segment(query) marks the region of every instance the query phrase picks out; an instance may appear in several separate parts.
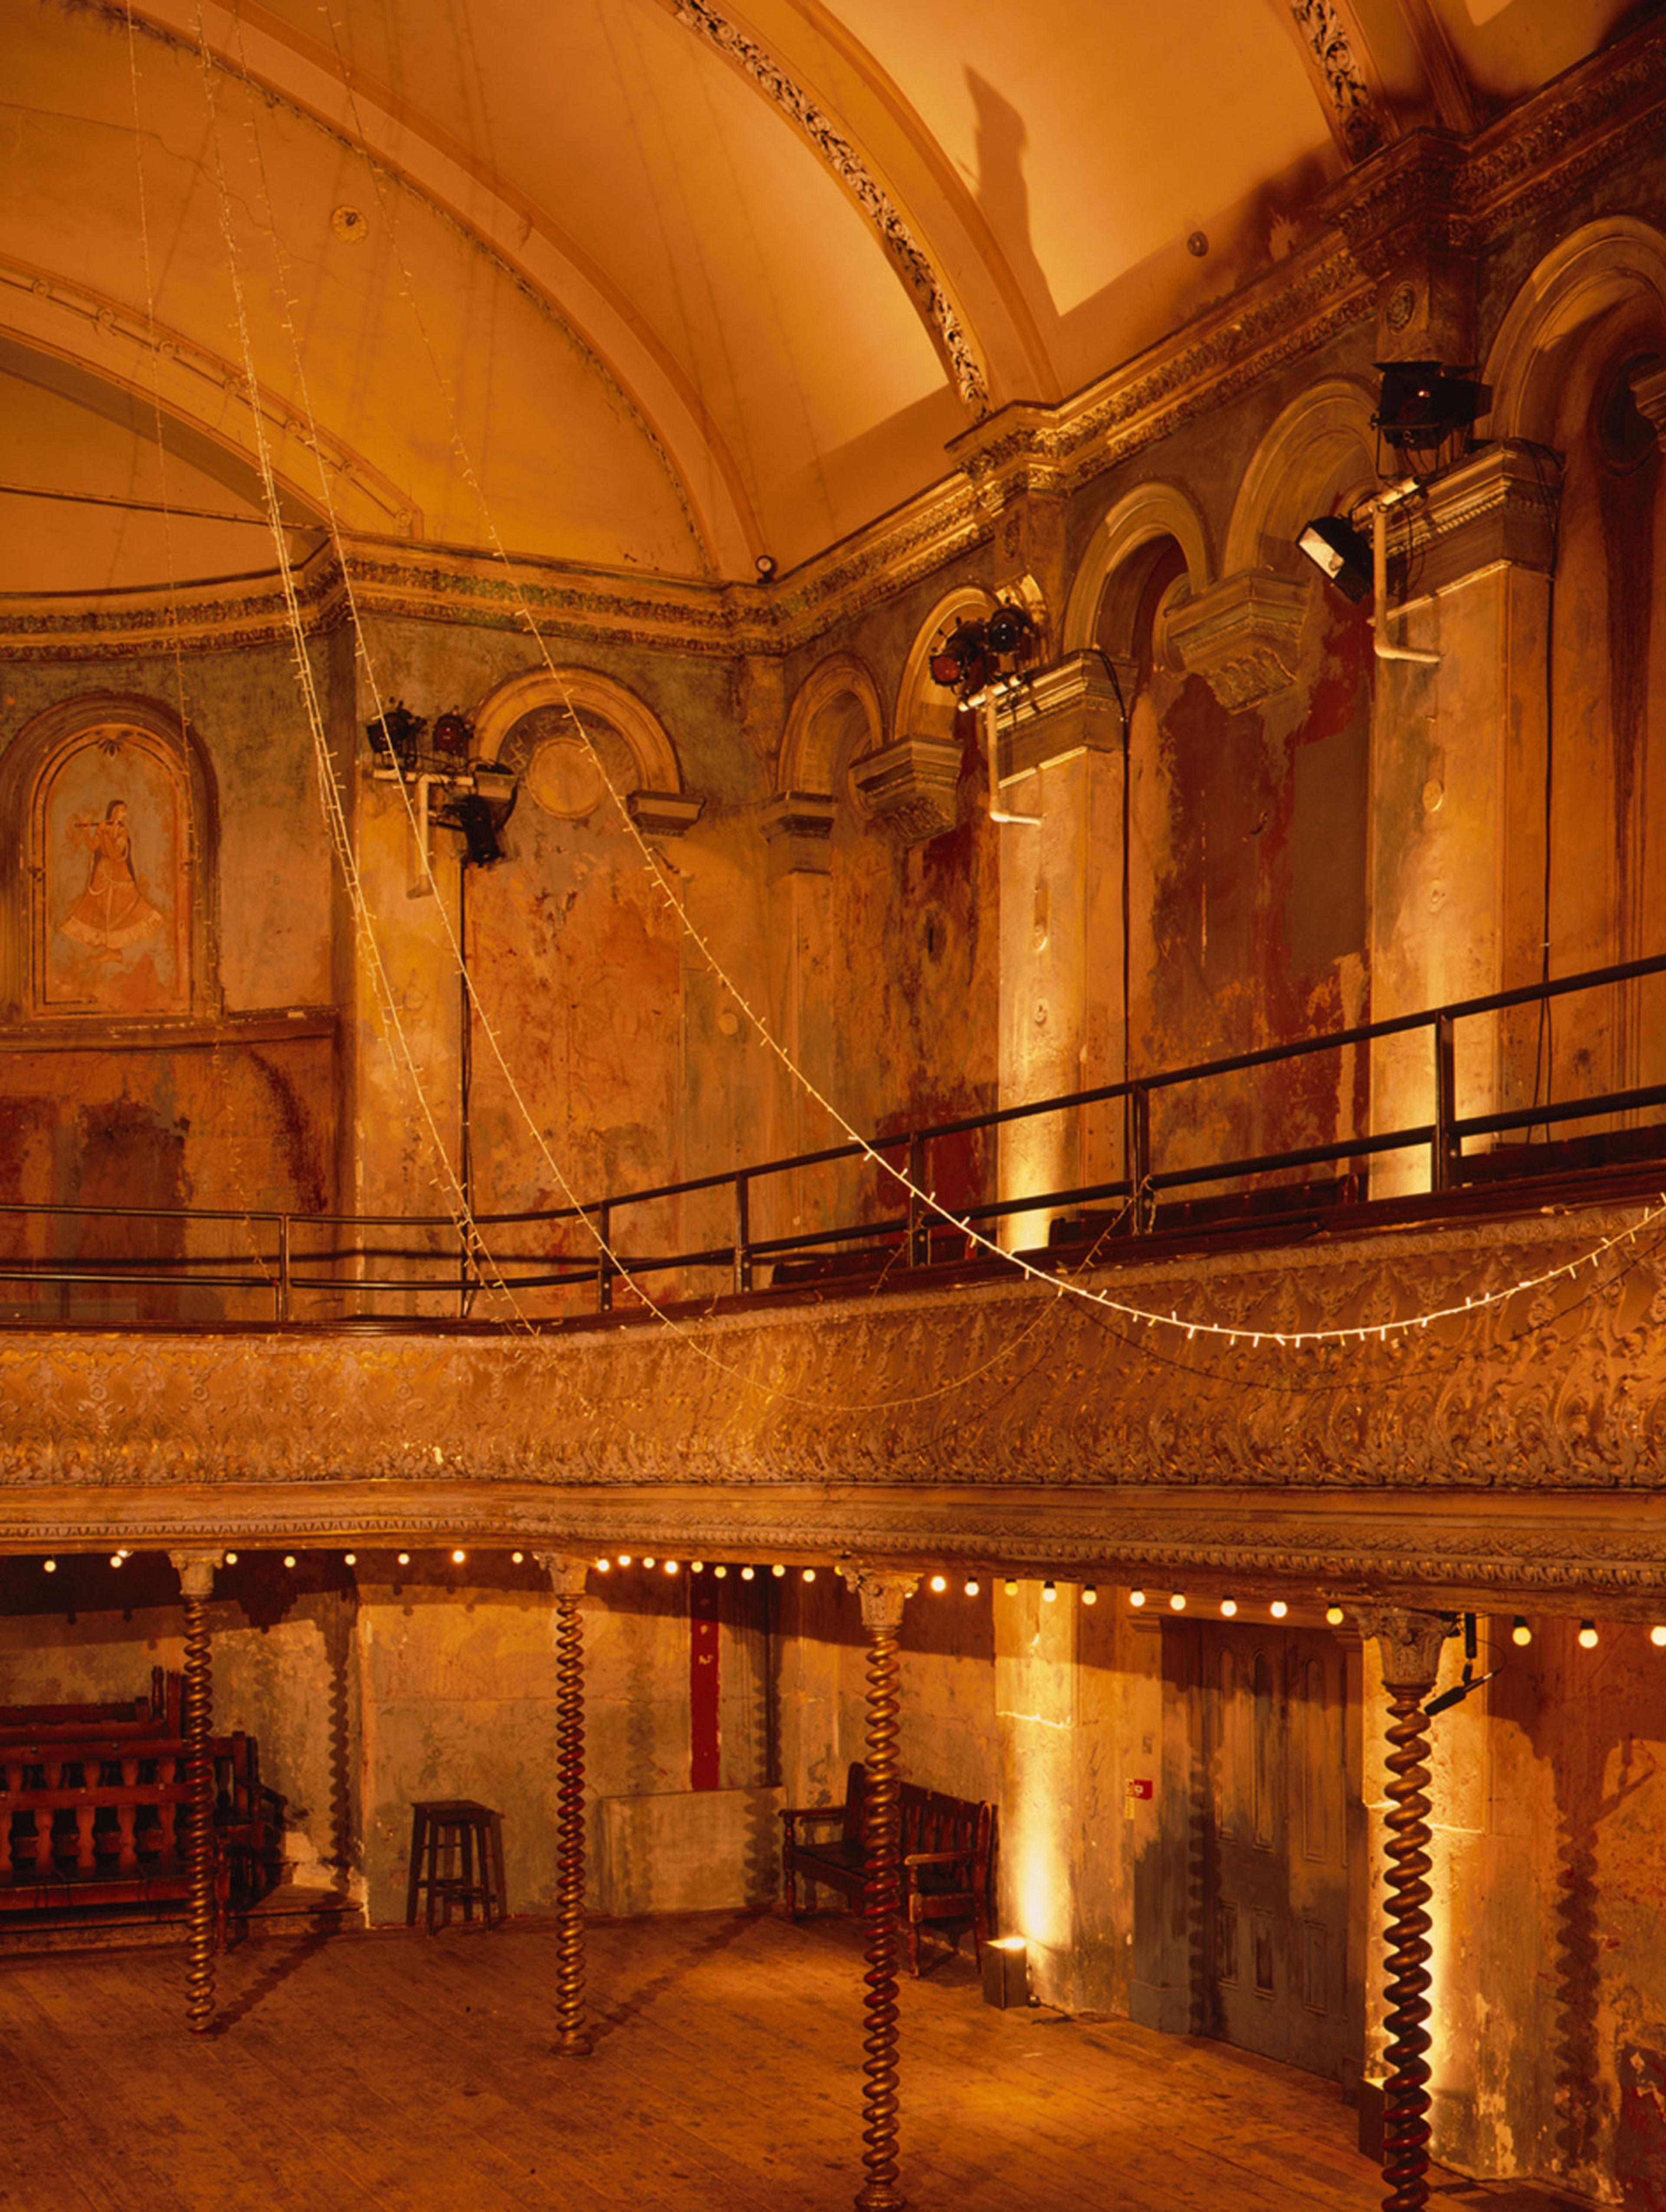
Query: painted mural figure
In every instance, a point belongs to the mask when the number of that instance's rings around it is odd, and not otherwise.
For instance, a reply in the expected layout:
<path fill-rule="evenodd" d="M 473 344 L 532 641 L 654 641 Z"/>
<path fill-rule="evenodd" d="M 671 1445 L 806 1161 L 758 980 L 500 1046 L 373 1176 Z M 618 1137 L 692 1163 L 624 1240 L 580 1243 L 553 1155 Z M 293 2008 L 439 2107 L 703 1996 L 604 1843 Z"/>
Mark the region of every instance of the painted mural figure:
<path fill-rule="evenodd" d="M 146 940 L 162 927 L 164 916 L 144 896 L 144 887 L 133 871 L 127 802 L 112 799 L 102 818 L 88 815 L 73 817 L 69 825 L 71 841 L 91 850 L 91 860 L 86 889 L 58 925 L 65 935 L 112 959 L 125 948 Z"/>

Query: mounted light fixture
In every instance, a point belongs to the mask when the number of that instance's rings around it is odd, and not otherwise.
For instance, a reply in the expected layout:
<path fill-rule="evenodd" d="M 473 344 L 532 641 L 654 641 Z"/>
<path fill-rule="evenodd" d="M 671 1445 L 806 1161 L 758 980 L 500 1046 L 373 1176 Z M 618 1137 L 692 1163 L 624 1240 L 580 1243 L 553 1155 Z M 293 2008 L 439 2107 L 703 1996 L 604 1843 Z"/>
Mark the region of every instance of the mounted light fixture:
<path fill-rule="evenodd" d="M 470 761 L 473 726 L 459 708 L 449 709 L 435 718 L 430 735 L 428 720 L 398 701 L 365 726 L 373 757 L 372 777 L 380 782 L 398 781 L 413 789 L 415 799 L 410 894 L 423 896 L 433 889 L 429 862 L 432 824 L 437 823 L 460 834 L 464 840 L 463 866 L 492 866 L 504 857 L 500 835 L 514 809 L 519 788 L 515 775 L 496 761 Z"/>
<path fill-rule="evenodd" d="M 942 687 L 965 693 L 979 689 L 989 670 L 985 627 L 982 623 L 966 621 L 952 631 L 930 659 L 930 672 L 933 681 Z"/>
<path fill-rule="evenodd" d="M 1313 519 L 1304 526 L 1296 541 L 1299 550 L 1316 564 L 1326 577 L 1353 602 L 1359 602 L 1372 588 L 1372 553 L 1370 540 L 1344 517 L 1333 515 Z"/>
<path fill-rule="evenodd" d="M 1382 381 L 1375 422 L 1383 437 L 1402 458 L 1408 451 L 1433 452 L 1459 430 L 1468 428 L 1491 407 L 1491 388 L 1472 379 L 1468 373 L 1431 361 L 1377 363 Z"/>

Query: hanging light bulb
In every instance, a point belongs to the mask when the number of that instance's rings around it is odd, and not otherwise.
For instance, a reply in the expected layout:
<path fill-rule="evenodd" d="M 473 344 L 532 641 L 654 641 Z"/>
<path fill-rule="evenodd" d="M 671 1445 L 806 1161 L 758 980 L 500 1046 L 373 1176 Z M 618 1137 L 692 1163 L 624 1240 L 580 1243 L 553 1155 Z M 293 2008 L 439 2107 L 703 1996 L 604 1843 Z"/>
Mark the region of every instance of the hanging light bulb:
<path fill-rule="evenodd" d="M 458 1548 L 453 1550 L 451 1556 L 453 1564 L 461 1565 L 465 1562 L 466 1554 L 464 1549 Z"/>
<path fill-rule="evenodd" d="M 1130 1606 L 1136 1609 L 1143 1608 L 1147 1602 L 1146 1593 L 1141 1589 L 1130 1589 L 1129 1599 Z"/>
<path fill-rule="evenodd" d="M 1043 1583 L 1042 1593 L 1043 1601 L 1050 1603 L 1055 1602 L 1057 1594 L 1054 1581 L 1049 1580 Z"/>
<path fill-rule="evenodd" d="M 523 1565 L 525 1555 L 521 1550 L 516 1550 L 511 1553 L 512 1563 L 517 1565 Z M 604 1571 L 607 1571 L 610 1564 L 605 1559 L 598 1561 L 598 1566 Z"/>
<path fill-rule="evenodd" d="M 295 1555 L 289 1553 L 284 1555 L 283 1563 L 285 1568 L 293 1570 L 296 1565 L 296 1559 Z"/>
<path fill-rule="evenodd" d="M 1083 1587 L 1081 1594 L 1081 1601 L 1084 1606 L 1097 1606 L 1097 1595 L 1096 1585 L 1088 1584 Z"/>
<path fill-rule="evenodd" d="M 1327 1624 L 1334 1627 L 1342 1625 L 1345 1618 L 1344 1609 L 1340 1605 L 1333 1604 L 1327 1607 L 1325 1617 Z"/>
<path fill-rule="evenodd" d="M 235 1552 L 228 1550 L 224 1554 L 224 1563 L 228 1565 L 234 1565 L 237 1562 L 239 1554 Z"/>
<path fill-rule="evenodd" d="M 704 1561 L 696 1559 L 690 1562 L 690 1571 L 694 1574 L 699 1574 L 704 1572 Z"/>
<path fill-rule="evenodd" d="M 645 1570 L 652 1570 L 657 1564 L 655 1557 L 649 1555 L 644 1555 L 641 1563 Z"/>
<path fill-rule="evenodd" d="M 1666 1624 L 1657 1624 L 1651 1628 L 1650 1638 L 1651 1644 L 1657 1648 L 1666 1647 Z"/>
<path fill-rule="evenodd" d="M 352 1552 L 344 1553 L 344 1564 L 349 1567 L 356 1566 L 356 1553 Z"/>
<path fill-rule="evenodd" d="M 1219 1610 L 1222 1616 L 1228 1619 L 1235 1618 L 1238 1611 L 1237 1601 L 1229 1595 L 1225 1597 L 1220 1601 Z"/>
<path fill-rule="evenodd" d="M 55 1559 L 48 1558 L 44 1562 L 44 1571 L 48 1573 L 56 1573 L 58 1564 Z"/>
<path fill-rule="evenodd" d="M 669 1576 L 674 1576 L 678 1571 L 678 1563 L 673 1559 L 669 1559 L 664 1562 L 664 1572 Z"/>
<path fill-rule="evenodd" d="M 1175 1592 L 1170 1595 L 1170 1607 L 1172 1611 L 1178 1613 L 1186 1610 L 1187 1598 L 1183 1593 Z"/>
<path fill-rule="evenodd" d="M 402 1551 L 397 1556 L 398 1565 L 402 1566 L 408 1566 L 411 1561 L 410 1553 Z"/>
<path fill-rule="evenodd" d="M 1599 1641 L 1598 1632 L 1593 1621 L 1586 1620 L 1582 1621 L 1578 1634 L 1578 1642 L 1581 1648 L 1588 1650 L 1596 1648 Z"/>
<path fill-rule="evenodd" d="M 597 1559 L 594 1564 L 597 1571 L 605 1573 L 611 1572 L 612 1561 L 605 1555 Z M 517 1553 L 514 1555 L 517 1564 L 520 1559 L 522 1554 Z"/>
<path fill-rule="evenodd" d="M 741 1578 L 745 1581 L 750 1582 L 755 1578 L 755 1568 L 750 1565 L 741 1567 Z"/>
<path fill-rule="evenodd" d="M 1019 1585 L 1016 1579 L 1009 1577 L 1004 1583 L 1005 1594 L 1010 1597 L 1018 1595 Z"/>
<path fill-rule="evenodd" d="M 947 1588 L 945 1577 L 939 1573 L 930 1577 L 929 1589 L 935 1594 L 943 1594 Z"/>
<path fill-rule="evenodd" d="M 632 1564 L 632 1555 L 627 1554 L 618 1554 L 617 1559 L 617 1565 L 621 1569 L 629 1568 Z"/>
<path fill-rule="evenodd" d="M 777 1563 L 772 1566 L 772 1575 L 777 1578 L 784 1577 L 787 1571 L 784 1564 Z"/>
<path fill-rule="evenodd" d="M 981 1583 L 976 1579 L 969 1579 L 964 1585 L 964 1595 L 969 1597 L 976 1597 L 980 1594 Z"/>
<path fill-rule="evenodd" d="M 1511 1630 L 1511 1642 L 1518 1647 L 1524 1648 L 1531 1644 L 1533 1638 L 1533 1631 L 1525 1617 L 1517 1614 L 1513 1620 Z"/>
<path fill-rule="evenodd" d="M 1276 1620 L 1282 1620 L 1288 1616 L 1288 1606 L 1286 1601 L 1275 1600 L 1271 1602 L 1270 1610 L 1272 1617 Z"/>
<path fill-rule="evenodd" d="M 805 1583 L 809 1584 L 813 1583 L 817 1578 L 817 1571 L 812 1567 L 806 1567 L 802 1571 L 802 1579 Z"/>
<path fill-rule="evenodd" d="M 714 1578 L 720 1580 L 727 1578 L 728 1573 L 728 1570 L 726 1565 L 719 1564 L 713 1570 Z"/>

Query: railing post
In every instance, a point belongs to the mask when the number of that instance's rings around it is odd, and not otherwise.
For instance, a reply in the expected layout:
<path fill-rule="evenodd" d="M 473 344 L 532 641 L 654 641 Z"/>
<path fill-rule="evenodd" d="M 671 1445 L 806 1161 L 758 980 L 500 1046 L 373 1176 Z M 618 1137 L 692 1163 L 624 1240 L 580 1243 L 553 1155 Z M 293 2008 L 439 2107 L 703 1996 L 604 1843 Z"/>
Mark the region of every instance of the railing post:
<path fill-rule="evenodd" d="M 277 1217 L 278 1247 L 277 1258 L 277 1279 L 274 1286 L 276 1311 L 275 1317 L 279 1323 L 288 1322 L 291 1318 L 291 1218 L 286 1212 Z"/>
<path fill-rule="evenodd" d="M 909 1266 L 918 1268 L 930 1264 L 930 1216 L 920 1194 L 926 1189 L 927 1158 L 925 1139 L 916 1133 L 908 1139 L 907 1173 L 910 1187 L 908 1205 L 907 1258 Z"/>
<path fill-rule="evenodd" d="M 1148 1086 L 1136 1080 L 1128 1092 L 1126 1152 L 1133 1233 L 1144 1234 L 1148 1225 L 1146 1187 L 1150 1171 L 1150 1101 Z"/>
<path fill-rule="evenodd" d="M 1456 1188 L 1459 1181 L 1460 1145 L 1453 1127 L 1456 1118 L 1456 1089 L 1454 1023 L 1449 1013 L 1438 1014 L 1433 1024 L 1435 1064 L 1435 1114 L 1432 1154 L 1432 1190 L 1440 1193 Z"/>
<path fill-rule="evenodd" d="M 750 1176 L 744 1171 L 737 1174 L 734 1179 L 733 1252 L 733 1290 L 736 1295 L 745 1295 L 753 1288 L 753 1265 L 750 1245 Z"/>
<path fill-rule="evenodd" d="M 612 1210 L 610 1201 L 603 1201 L 598 1208 L 597 1218 L 598 1251 L 597 1309 L 599 1313 L 611 1313 L 613 1310 L 613 1269 L 610 1255 L 612 1241 L 611 1227 Z"/>

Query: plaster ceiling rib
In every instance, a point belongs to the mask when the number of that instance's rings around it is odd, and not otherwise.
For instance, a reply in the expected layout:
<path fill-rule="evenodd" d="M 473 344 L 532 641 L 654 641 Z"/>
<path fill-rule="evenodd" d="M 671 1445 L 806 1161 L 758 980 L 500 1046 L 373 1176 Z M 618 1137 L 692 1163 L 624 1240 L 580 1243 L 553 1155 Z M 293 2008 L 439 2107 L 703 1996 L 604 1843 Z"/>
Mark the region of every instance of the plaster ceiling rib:
<path fill-rule="evenodd" d="M 279 395 L 258 386 L 252 394 L 241 369 L 175 329 L 150 320 L 144 311 L 109 299 L 53 272 L 0 258 L 0 365 L 100 414 L 136 425 L 154 439 L 154 409 L 159 401 L 167 424 L 166 446 L 260 509 L 254 416 L 257 408 L 277 458 L 276 473 L 290 527 L 318 528 L 325 519 L 316 495 L 303 489 L 304 477 L 323 468 L 331 481 L 331 495 L 347 526 L 360 533 L 409 538 L 420 534 L 422 514 L 404 491 L 333 433 L 310 426 Z"/>
<path fill-rule="evenodd" d="M 1356 22 L 1341 0 L 1288 0 L 1288 20 L 1337 144 L 1352 162 L 1363 161 L 1395 132 L 1381 86 Z"/>
<path fill-rule="evenodd" d="M 334 52 L 248 0 L 231 7 L 204 0 L 202 18 L 214 62 L 233 76 L 247 79 L 395 177 L 471 236 L 556 314 L 629 407 L 671 475 L 706 559 L 720 575 L 750 577 L 766 537 L 733 455 L 696 390 L 635 305 L 544 210 L 442 128 L 363 71 L 345 69 Z M 195 0 L 143 0 L 133 17 L 194 50 L 198 43 Z"/>
<path fill-rule="evenodd" d="M 1449 128 L 1467 135 L 1476 130 L 1482 120 L 1467 74 L 1442 21 L 1429 0 L 1391 0 L 1419 59 L 1438 120 Z"/>
<path fill-rule="evenodd" d="M 992 404 L 988 380 L 982 359 L 941 276 L 895 203 L 830 115 L 760 44 L 707 0 L 661 0 L 677 18 L 717 51 L 794 125 L 867 219 L 912 298 L 962 403 L 977 418 L 988 413 Z"/>
<path fill-rule="evenodd" d="M 970 191 L 961 173 L 899 86 L 874 55 L 822 0 L 752 0 L 754 17 L 783 17 L 779 44 L 798 67 L 804 27 L 858 79 L 867 99 L 861 137 L 895 178 L 918 164 L 924 173 L 924 191 L 908 186 L 908 204 L 951 267 L 962 271 L 968 255 L 989 301 L 966 307 L 978 337 L 997 405 L 1017 397 L 1050 402 L 1063 397 L 1063 385 L 1025 290 L 975 194 Z M 956 291 L 964 301 L 975 289 L 972 283 L 957 280 Z M 933 194 L 939 203 L 928 216 L 921 211 Z"/>

